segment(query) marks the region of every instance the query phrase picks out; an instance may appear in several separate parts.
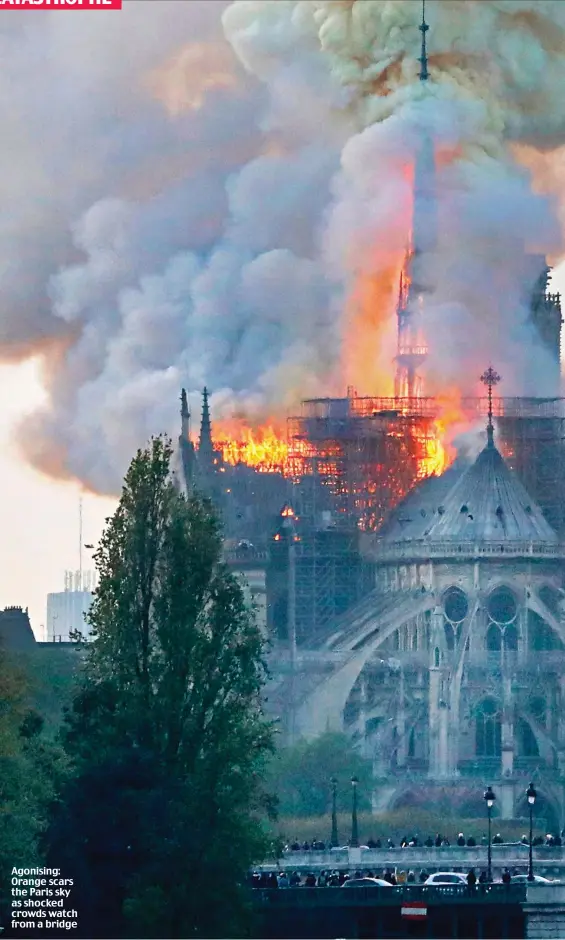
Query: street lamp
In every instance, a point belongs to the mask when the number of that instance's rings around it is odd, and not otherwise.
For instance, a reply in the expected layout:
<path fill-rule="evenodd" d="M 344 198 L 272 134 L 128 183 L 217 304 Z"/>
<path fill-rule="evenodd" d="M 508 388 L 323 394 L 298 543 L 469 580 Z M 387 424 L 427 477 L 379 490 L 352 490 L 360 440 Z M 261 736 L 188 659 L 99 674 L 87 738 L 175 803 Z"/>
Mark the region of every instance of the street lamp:
<path fill-rule="evenodd" d="M 291 679 L 289 708 L 290 716 L 290 741 L 293 745 L 296 741 L 296 689 L 297 655 L 296 604 L 296 519 L 293 509 L 286 503 L 282 509 L 280 514 L 282 518 L 282 526 L 288 536 L 287 626 L 290 657 Z"/>
<path fill-rule="evenodd" d="M 529 858 L 528 879 L 529 883 L 534 881 L 533 862 L 533 809 L 537 795 L 533 782 L 530 782 L 529 786 L 526 792 L 528 802 L 529 814 Z"/>
<path fill-rule="evenodd" d="M 357 806 L 357 786 L 359 782 L 358 778 L 355 776 L 351 776 L 352 792 L 352 824 L 351 841 L 350 843 L 351 847 L 358 847 L 359 845 L 358 829 Z"/>
<path fill-rule="evenodd" d="M 332 822 L 331 833 L 330 848 L 338 847 L 337 813 L 337 781 L 335 777 L 332 777 L 330 781 L 332 789 Z"/>
<path fill-rule="evenodd" d="M 487 807 L 488 823 L 488 851 L 487 874 L 488 881 L 492 882 L 492 850 L 491 827 L 492 808 L 493 808 L 496 797 L 491 786 L 488 786 L 484 793 L 484 798 Z"/>

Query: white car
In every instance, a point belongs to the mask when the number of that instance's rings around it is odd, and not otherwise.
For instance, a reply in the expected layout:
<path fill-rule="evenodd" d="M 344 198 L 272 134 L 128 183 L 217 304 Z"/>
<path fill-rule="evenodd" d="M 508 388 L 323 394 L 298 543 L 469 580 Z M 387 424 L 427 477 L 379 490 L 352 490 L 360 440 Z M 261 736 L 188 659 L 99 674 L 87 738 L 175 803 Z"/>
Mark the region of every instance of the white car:
<path fill-rule="evenodd" d="M 350 887 L 392 887 L 392 885 L 387 881 L 383 879 L 370 877 L 364 877 L 362 878 L 350 879 L 344 882 L 342 886 L 343 888 Z"/>
<path fill-rule="evenodd" d="M 450 885 L 467 884 L 467 876 L 461 873 L 451 872 L 436 872 L 428 877 L 424 883 L 426 885 Z"/>
<path fill-rule="evenodd" d="M 533 884 L 557 884 L 561 883 L 559 880 L 549 879 L 539 875 L 534 874 L 533 879 Z M 527 875 L 523 874 L 515 875 L 511 878 L 512 883 L 519 883 L 526 884 L 531 883 L 529 880 Z"/>

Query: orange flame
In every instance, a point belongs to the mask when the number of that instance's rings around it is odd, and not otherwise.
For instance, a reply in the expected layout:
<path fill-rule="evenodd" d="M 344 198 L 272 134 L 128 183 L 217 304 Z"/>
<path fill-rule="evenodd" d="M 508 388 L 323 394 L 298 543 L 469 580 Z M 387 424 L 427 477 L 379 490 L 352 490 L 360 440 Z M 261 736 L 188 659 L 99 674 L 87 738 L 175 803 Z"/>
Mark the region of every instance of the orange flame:
<path fill-rule="evenodd" d="M 401 243 L 410 226 L 408 201 L 398 206 L 397 220 L 390 232 L 385 233 L 367 257 L 352 257 L 352 269 L 357 271 L 356 285 L 349 298 L 345 312 L 339 381 L 345 386 L 360 386 L 361 395 L 394 396 L 397 335 L 395 309 L 398 302 L 399 274 L 403 268 L 402 290 L 408 290 L 410 273 Z M 369 528 L 378 524 L 380 508 L 375 509 L 381 492 L 383 504 L 398 502 L 418 479 L 443 473 L 455 459 L 454 439 L 470 422 L 463 412 L 461 393 L 457 388 L 448 388 L 435 396 L 435 417 L 416 418 L 412 424 L 410 415 L 402 430 L 392 422 L 388 434 L 397 440 L 387 452 L 395 458 L 375 458 L 376 462 L 367 461 L 362 487 L 354 494 L 358 510 L 366 506 L 365 521 Z M 354 485 L 342 473 L 344 456 L 341 443 L 328 441 L 320 445 L 291 434 L 291 447 L 288 442 L 284 424 L 279 420 L 271 419 L 258 426 L 249 426 L 247 422 L 236 420 L 215 427 L 215 447 L 225 465 L 245 465 L 264 473 L 276 472 L 293 477 L 314 472 L 309 458 L 315 454 L 316 471 L 340 498 Z M 451 163 L 458 154 L 447 150 L 437 155 L 439 163 Z M 412 167 L 403 167 L 404 176 L 411 185 Z M 397 399 L 391 407 L 397 412 Z"/>
<path fill-rule="evenodd" d="M 361 276 L 348 302 L 347 311 L 347 324 L 343 340 L 342 361 L 344 385 L 362 384 L 361 394 L 392 395 L 394 387 L 394 372 L 391 368 L 391 360 L 395 353 L 395 325 L 394 310 L 397 299 L 400 259 L 395 259 L 376 275 L 371 277 L 367 275 Z"/>
<path fill-rule="evenodd" d="M 259 472 L 285 472 L 288 464 L 288 444 L 281 428 L 272 423 L 253 429 L 238 422 L 238 426 L 232 427 L 221 426 L 215 430 L 214 447 L 221 453 L 224 463 L 232 465 L 244 464 L 254 468 Z"/>
<path fill-rule="evenodd" d="M 436 402 L 439 407 L 439 414 L 433 423 L 433 434 L 426 439 L 426 456 L 421 460 L 419 469 L 421 476 L 440 475 L 452 464 L 456 456 L 456 450 L 453 443 L 455 438 L 469 423 L 462 407 L 461 392 L 453 386 L 436 397 Z"/>

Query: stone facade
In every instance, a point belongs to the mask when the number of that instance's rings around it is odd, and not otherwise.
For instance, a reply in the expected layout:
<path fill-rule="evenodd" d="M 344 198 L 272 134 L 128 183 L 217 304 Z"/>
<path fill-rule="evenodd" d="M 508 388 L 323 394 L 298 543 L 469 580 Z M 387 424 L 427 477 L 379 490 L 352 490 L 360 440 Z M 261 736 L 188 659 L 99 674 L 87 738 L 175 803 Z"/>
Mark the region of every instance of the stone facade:
<path fill-rule="evenodd" d="M 374 808 L 379 810 L 421 802 L 429 807 L 430 799 L 448 800 L 464 814 L 485 813 L 481 798 L 484 785 L 492 783 L 497 795 L 496 810 L 503 819 L 527 815 L 524 793 L 531 778 L 540 792 L 535 814 L 554 828 L 564 820 L 563 773 L 565 766 L 565 639 L 563 575 L 564 546 L 496 449 L 490 427 L 488 443 L 473 465 L 425 481 L 398 507 L 382 531 L 368 541 L 364 552 L 375 561 L 375 585 L 372 593 L 346 615 L 329 635 L 301 649 L 293 667 L 280 663 L 270 700 L 288 713 L 292 709 L 295 734 L 314 736 L 329 728 L 346 729 L 373 763 L 375 783 Z"/>

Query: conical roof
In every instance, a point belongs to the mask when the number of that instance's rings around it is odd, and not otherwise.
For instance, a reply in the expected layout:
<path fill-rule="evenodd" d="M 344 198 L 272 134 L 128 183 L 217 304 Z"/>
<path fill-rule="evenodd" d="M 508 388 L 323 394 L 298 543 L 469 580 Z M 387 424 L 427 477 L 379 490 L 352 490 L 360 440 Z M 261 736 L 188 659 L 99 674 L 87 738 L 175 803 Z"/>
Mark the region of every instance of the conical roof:
<path fill-rule="evenodd" d="M 446 497 L 465 468 L 458 461 L 439 476 L 434 475 L 421 480 L 393 510 L 389 513 L 378 534 L 379 539 L 391 542 L 403 542 L 425 538 L 439 517 L 438 512 L 443 509 Z"/>
<path fill-rule="evenodd" d="M 515 473 L 509 468 L 493 443 L 489 441 L 472 466 L 465 471 L 446 495 L 433 525 L 425 535 L 428 541 L 461 541 L 470 542 L 533 541 L 557 544 L 559 539 Z"/>

